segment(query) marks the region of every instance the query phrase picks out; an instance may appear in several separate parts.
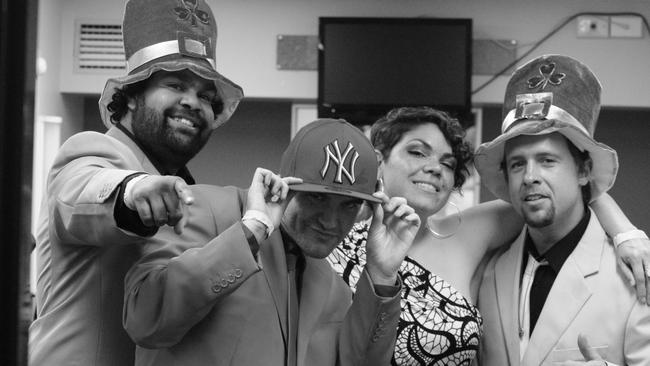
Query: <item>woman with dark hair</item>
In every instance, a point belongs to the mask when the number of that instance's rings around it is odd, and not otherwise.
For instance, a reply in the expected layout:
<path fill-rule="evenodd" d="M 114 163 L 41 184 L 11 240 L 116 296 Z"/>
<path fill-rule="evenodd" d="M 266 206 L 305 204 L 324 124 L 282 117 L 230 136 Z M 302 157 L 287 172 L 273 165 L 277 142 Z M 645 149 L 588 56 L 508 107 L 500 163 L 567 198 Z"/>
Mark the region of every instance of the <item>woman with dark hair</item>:
<path fill-rule="evenodd" d="M 401 304 L 402 308 L 395 351 L 392 361 L 393 365 L 469 365 L 476 356 L 482 332 L 482 319 L 475 303 L 482 274 L 482 263 L 490 251 L 513 240 L 522 231 L 523 221 L 507 202 L 499 200 L 484 203 L 435 221 L 431 218 L 446 206 L 452 192 L 461 188 L 468 177 L 473 155 L 471 148 L 464 139 L 465 132 L 459 122 L 444 112 L 427 107 L 405 107 L 392 110 L 372 125 L 371 139 L 380 159 L 380 187 L 387 195 L 404 197 L 420 216 L 423 223 L 400 269 L 404 287 Z M 328 258 L 332 266 L 354 290 L 366 260 L 365 243 L 367 236 L 367 223 L 357 223 L 348 236 Z M 609 196 L 605 196 L 592 206 L 610 235 L 629 230 L 630 224 Z"/>

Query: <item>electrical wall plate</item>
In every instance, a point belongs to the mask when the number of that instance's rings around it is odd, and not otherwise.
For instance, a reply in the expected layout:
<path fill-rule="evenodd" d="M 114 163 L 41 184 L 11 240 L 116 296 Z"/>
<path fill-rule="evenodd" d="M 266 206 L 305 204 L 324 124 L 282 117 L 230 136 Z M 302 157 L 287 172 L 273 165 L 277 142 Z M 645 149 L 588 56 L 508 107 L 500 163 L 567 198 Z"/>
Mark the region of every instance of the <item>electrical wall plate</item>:
<path fill-rule="evenodd" d="M 577 37 L 582 38 L 609 38 L 609 33 L 610 22 L 608 16 L 592 15 L 582 15 L 577 18 Z"/>
<path fill-rule="evenodd" d="M 643 36 L 642 20 L 640 16 L 630 15 L 629 16 L 625 15 L 626 16 L 620 15 L 622 16 L 610 16 L 610 37 L 627 38 L 642 38 Z"/>

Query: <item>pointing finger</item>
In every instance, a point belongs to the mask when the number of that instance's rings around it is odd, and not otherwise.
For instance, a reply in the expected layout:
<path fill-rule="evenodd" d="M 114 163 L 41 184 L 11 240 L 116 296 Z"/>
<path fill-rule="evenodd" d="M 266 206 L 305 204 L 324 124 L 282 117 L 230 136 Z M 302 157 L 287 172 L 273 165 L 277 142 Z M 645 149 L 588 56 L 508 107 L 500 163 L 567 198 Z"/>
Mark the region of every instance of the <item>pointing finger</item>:
<path fill-rule="evenodd" d="M 184 180 L 180 179 L 174 183 L 174 188 L 180 200 L 186 205 L 191 205 L 194 201 L 194 197 L 192 192 L 189 187 Z"/>

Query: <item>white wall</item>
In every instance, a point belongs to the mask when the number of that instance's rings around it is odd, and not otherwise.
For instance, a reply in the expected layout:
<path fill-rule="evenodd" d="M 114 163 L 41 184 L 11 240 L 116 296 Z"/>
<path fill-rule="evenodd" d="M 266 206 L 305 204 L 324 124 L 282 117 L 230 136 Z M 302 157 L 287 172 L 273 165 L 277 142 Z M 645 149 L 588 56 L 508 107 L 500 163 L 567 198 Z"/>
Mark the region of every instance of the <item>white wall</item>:
<path fill-rule="evenodd" d="M 35 100 L 35 120 L 40 116 L 60 116 L 64 122 L 62 126 L 62 136 L 66 137 L 81 129 L 83 112 L 81 108 L 82 98 L 78 95 L 61 95 L 60 90 L 61 84 L 69 81 L 61 80 L 59 71 L 62 67 L 61 46 L 63 41 L 61 37 L 62 17 L 61 9 L 66 0 L 39 1 L 37 40 L 37 57 L 42 58 L 46 64 L 46 71 L 37 75 L 37 80 Z"/>
<path fill-rule="evenodd" d="M 209 0 L 218 22 L 219 34 L 217 49 L 217 62 L 219 70 L 243 87 L 247 97 L 316 100 L 317 76 L 316 71 L 280 71 L 276 69 L 276 36 L 280 34 L 317 35 L 319 16 L 389 16 L 466 17 L 474 19 L 474 39 L 515 39 L 521 46 L 519 54 L 527 50 L 526 46 L 540 39 L 569 16 L 578 12 L 640 12 L 650 19 L 650 0 L 543 0 L 272 0 Z M 603 104 L 610 106 L 650 107 L 650 38 L 645 30 L 643 39 L 580 39 L 575 36 L 576 27 L 575 20 L 558 32 L 528 58 L 545 53 L 563 53 L 579 59 L 591 66 L 604 85 Z M 63 34 L 72 36 L 73 23 L 69 20 L 78 17 L 86 19 L 120 19 L 123 8 L 123 0 L 62 0 Z M 507 78 L 502 77 L 474 96 L 474 104 L 500 103 Z M 79 80 L 61 80 L 67 85 L 77 82 L 85 93 L 100 93 L 107 75 L 98 76 Z M 483 83 L 488 77 L 476 75 L 473 79 L 474 88 Z M 61 49 L 64 54 L 71 52 L 71 42 L 63 42 Z M 62 67 L 72 67 L 68 62 Z"/>

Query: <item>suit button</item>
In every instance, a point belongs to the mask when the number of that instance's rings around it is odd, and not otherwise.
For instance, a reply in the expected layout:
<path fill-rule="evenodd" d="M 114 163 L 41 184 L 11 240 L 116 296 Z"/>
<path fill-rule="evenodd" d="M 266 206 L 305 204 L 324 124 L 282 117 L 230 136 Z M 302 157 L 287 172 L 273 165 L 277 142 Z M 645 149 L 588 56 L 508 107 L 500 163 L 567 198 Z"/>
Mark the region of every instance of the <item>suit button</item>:
<path fill-rule="evenodd" d="M 219 286 L 216 285 L 212 287 L 212 291 L 216 293 L 222 292 L 220 291 L 223 289 Z"/>
<path fill-rule="evenodd" d="M 225 279 L 221 279 L 220 283 L 221 287 L 225 288 L 226 287 L 229 285 L 228 281 Z"/>
<path fill-rule="evenodd" d="M 236 279 L 234 275 L 232 273 L 228 275 L 228 277 L 227 281 L 230 283 L 234 283 Z"/>
<path fill-rule="evenodd" d="M 234 274 L 236 278 L 238 278 L 242 277 L 243 273 L 242 270 L 237 268 L 236 270 L 235 268 Z"/>

